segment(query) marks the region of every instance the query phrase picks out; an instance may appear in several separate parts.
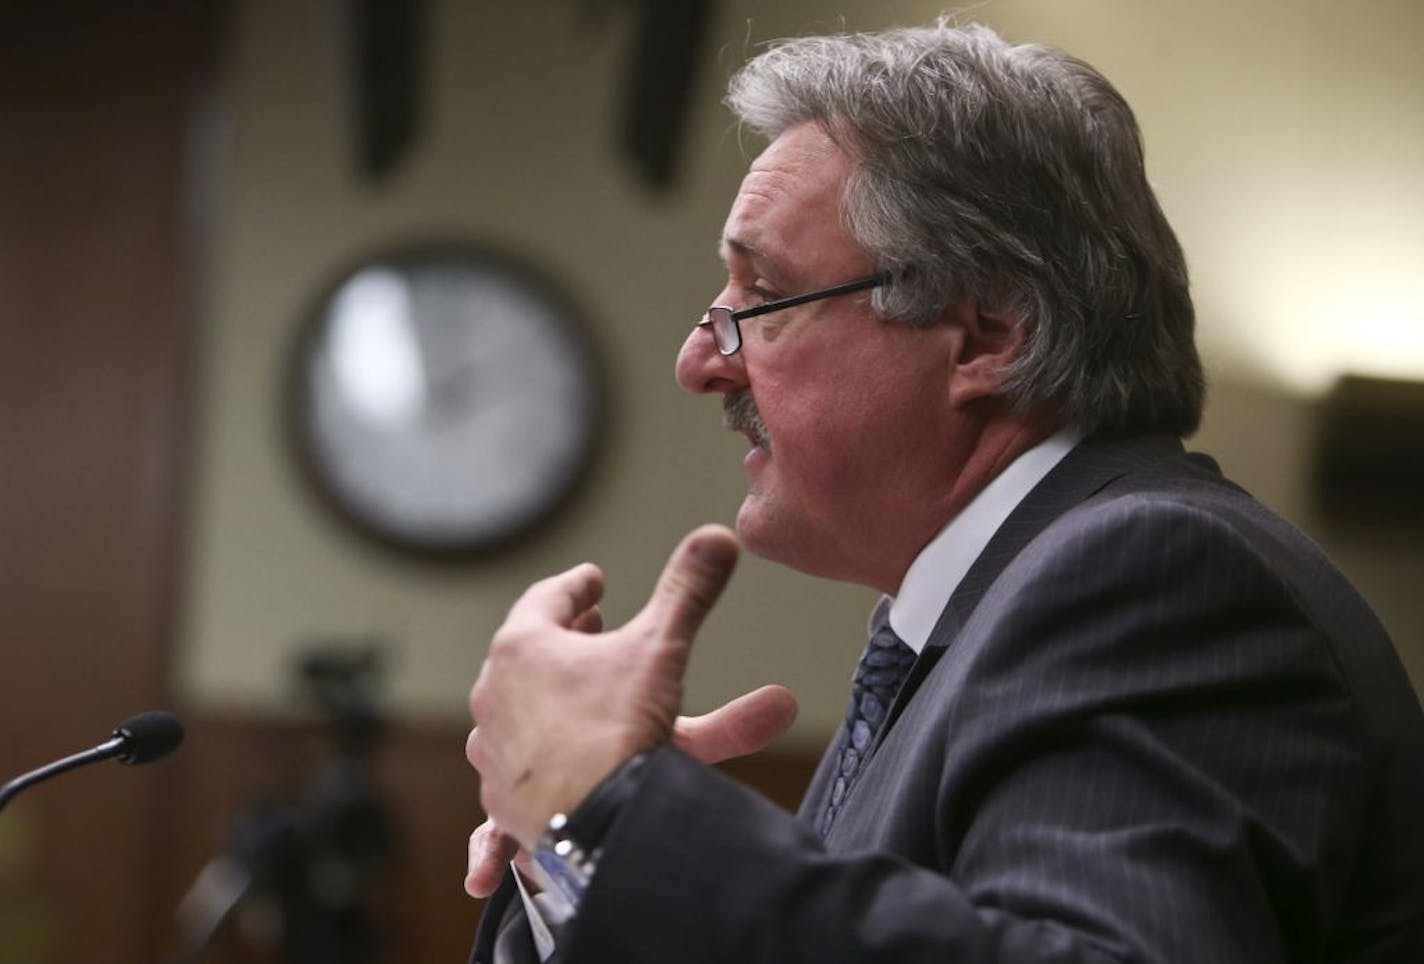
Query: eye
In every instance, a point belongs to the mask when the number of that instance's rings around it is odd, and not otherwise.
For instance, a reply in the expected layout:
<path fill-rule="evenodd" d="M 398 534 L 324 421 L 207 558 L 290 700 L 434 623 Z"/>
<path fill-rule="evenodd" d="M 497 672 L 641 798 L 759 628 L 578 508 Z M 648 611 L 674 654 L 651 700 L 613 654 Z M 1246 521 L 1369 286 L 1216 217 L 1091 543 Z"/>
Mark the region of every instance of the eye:
<path fill-rule="evenodd" d="M 758 279 L 745 287 L 746 292 L 754 299 L 757 304 L 761 304 L 771 301 L 776 300 L 779 296 L 777 292 L 765 286 L 764 282 Z"/>

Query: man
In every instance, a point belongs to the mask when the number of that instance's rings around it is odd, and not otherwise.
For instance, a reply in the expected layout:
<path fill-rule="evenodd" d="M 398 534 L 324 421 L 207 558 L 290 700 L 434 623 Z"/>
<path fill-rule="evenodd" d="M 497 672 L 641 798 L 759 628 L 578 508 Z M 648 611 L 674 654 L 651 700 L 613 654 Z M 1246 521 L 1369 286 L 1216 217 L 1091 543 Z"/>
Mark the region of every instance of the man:
<path fill-rule="evenodd" d="M 475 959 L 538 953 L 569 961 L 1402 962 L 1424 957 L 1424 716 L 1381 627 L 1318 549 L 1180 445 L 1200 419 L 1202 383 L 1182 253 L 1146 182 L 1136 124 L 1120 95 L 1094 70 L 1058 52 L 945 26 L 788 42 L 759 56 L 734 79 L 729 100 L 741 120 L 769 138 L 734 201 L 722 238 L 729 283 L 679 354 L 676 376 L 687 391 L 723 395 L 728 424 L 751 442 L 737 530 L 749 550 L 807 572 L 884 591 L 850 709 L 794 819 L 702 762 L 756 747 L 787 721 L 785 693 L 761 690 L 704 721 L 677 721 L 687 648 L 735 563 L 736 539 L 717 526 L 696 530 L 676 549 L 645 610 L 625 627 L 599 634 L 600 572 L 588 564 L 536 584 L 513 607 L 472 690 L 469 753 L 491 821 L 472 838 L 470 890 L 483 896 L 516 844 L 525 853 L 488 908 Z"/>

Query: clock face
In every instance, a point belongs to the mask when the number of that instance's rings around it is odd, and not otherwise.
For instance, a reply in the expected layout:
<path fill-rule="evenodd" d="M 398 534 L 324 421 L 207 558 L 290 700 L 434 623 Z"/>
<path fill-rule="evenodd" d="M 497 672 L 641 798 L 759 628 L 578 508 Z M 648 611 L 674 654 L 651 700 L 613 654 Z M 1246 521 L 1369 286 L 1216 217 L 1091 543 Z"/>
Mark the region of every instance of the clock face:
<path fill-rule="evenodd" d="M 440 554 L 471 552 L 503 543 L 535 526 L 562 504 L 587 467 L 600 426 L 601 390 L 591 346 L 567 299 L 525 265 L 482 249 L 432 248 L 373 259 L 342 279 L 321 303 L 299 346 L 295 381 L 295 431 L 310 477 L 339 512 L 369 535 L 408 550 Z"/>

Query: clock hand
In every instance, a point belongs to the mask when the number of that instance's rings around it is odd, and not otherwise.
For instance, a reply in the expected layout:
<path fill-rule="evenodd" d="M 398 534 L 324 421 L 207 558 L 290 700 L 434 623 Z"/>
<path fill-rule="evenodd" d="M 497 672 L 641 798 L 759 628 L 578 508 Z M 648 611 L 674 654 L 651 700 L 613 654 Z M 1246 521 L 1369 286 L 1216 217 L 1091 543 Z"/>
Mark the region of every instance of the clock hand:
<path fill-rule="evenodd" d="M 474 412 L 495 408 L 521 396 L 541 390 L 538 385 L 522 374 L 518 369 L 489 358 L 484 358 L 477 362 L 467 360 L 446 370 L 428 384 L 426 416 L 435 421 L 456 420 Z"/>
<path fill-rule="evenodd" d="M 470 377 L 475 371 L 474 364 L 466 360 L 443 371 L 427 383 L 427 414 L 434 415 L 457 414 L 469 407 L 468 398 L 476 386 L 476 379 Z"/>

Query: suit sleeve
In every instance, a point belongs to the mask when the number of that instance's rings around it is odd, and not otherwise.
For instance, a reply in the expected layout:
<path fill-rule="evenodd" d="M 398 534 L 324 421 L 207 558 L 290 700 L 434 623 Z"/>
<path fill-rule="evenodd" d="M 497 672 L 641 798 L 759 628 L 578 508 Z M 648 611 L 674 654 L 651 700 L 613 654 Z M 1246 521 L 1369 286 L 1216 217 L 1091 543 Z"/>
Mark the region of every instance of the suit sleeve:
<path fill-rule="evenodd" d="M 931 961 L 1078 964 L 1210 960 L 1218 964 L 1271 964 L 1322 944 L 1345 877 L 1365 778 L 1353 709 L 1322 633 L 1297 595 L 1228 520 L 1187 507 L 1126 501 L 1064 519 L 1005 571 L 954 644 L 964 681 L 949 711 L 928 717 L 944 727 L 930 778 L 929 859 L 885 852 L 828 853 L 808 826 L 670 747 L 652 756 L 640 791 L 612 829 L 602 861 L 565 947 L 568 961 L 800 962 Z"/>
<path fill-rule="evenodd" d="M 498 889 L 485 903 L 469 964 L 540 964 L 540 958 L 532 934 L 529 921 L 511 869 L 507 872 Z"/>

